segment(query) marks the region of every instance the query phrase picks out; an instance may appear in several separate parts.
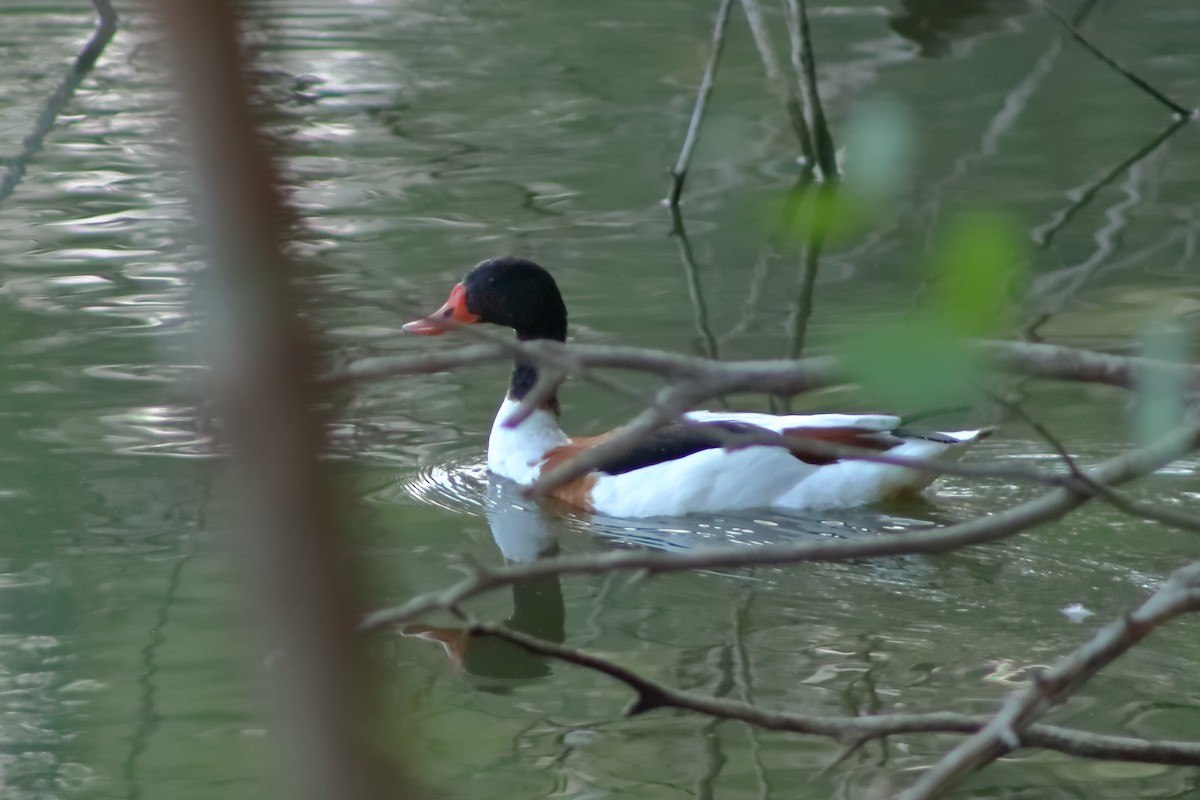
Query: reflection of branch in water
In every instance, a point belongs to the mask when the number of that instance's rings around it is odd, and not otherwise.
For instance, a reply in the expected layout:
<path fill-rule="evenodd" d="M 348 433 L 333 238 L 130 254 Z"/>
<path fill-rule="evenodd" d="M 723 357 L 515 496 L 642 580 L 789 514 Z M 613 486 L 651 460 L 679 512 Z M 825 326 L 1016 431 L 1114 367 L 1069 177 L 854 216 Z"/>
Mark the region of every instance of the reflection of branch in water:
<path fill-rule="evenodd" d="M 404 605 L 370 614 L 359 627 L 369 629 L 403 623 L 431 611 L 457 607 L 467 600 L 513 583 L 553 575 L 592 575 L 631 570 L 649 575 L 718 568 L 740 568 L 814 562 L 835 562 L 910 554 L 936 554 L 1003 540 L 1062 517 L 1087 502 L 1092 497 L 1082 485 L 1056 489 L 1006 510 L 932 531 L 913 532 L 901 537 L 881 537 L 850 541 L 825 541 L 801 545 L 703 549 L 682 553 L 620 552 L 584 557 L 554 559 L 499 569 L 479 570 L 451 587 L 413 598 Z M 1086 471 L 1087 479 L 1112 487 L 1140 478 L 1200 448 L 1200 420 L 1180 427 L 1154 444 L 1125 452 Z"/>
<path fill-rule="evenodd" d="M 856 259 L 862 259 L 911 219 L 925 217 L 932 222 L 936 220 L 946 192 L 965 177 L 975 165 L 998 151 L 1001 140 L 1012 130 L 1028 106 L 1029 102 L 1051 72 L 1062 50 L 1064 38 L 1061 34 L 1051 41 L 1044 53 L 1037 59 L 1028 74 L 1006 95 L 1002 106 L 990 120 L 982 135 L 977 149 L 960 157 L 949 173 L 930 184 L 923 200 L 894 214 L 886 225 L 881 225 L 847 256 Z M 1085 0 L 1076 13 L 1076 25 L 1081 24 L 1093 8 L 1093 0 Z"/>
<path fill-rule="evenodd" d="M 786 0 L 787 24 L 791 46 L 791 58 L 810 119 L 814 140 L 816 160 L 825 181 L 831 182 L 836 180 L 838 176 L 834 144 L 824 112 L 819 90 L 806 0 Z"/>
<path fill-rule="evenodd" d="M 1091 203 L 1100 190 L 1108 185 L 1125 171 L 1153 153 L 1172 136 L 1187 124 L 1187 120 L 1174 120 L 1135 152 L 1095 180 L 1066 192 L 1067 196 L 1073 198 L 1072 202 L 1055 213 L 1049 222 L 1033 231 L 1033 236 L 1038 245 L 1043 248 L 1049 247 L 1057 234 L 1077 213 Z"/>
<path fill-rule="evenodd" d="M 165 641 L 165 630 L 180 587 L 183 569 L 196 553 L 196 543 L 193 539 L 190 549 L 179 558 L 169 572 L 164 593 L 152 626 L 149 639 L 142 651 L 141 673 L 137 680 L 141 696 L 138 710 L 140 721 L 130 740 L 130 748 L 123 770 L 129 800 L 138 800 L 142 795 L 142 787 L 138 770 L 140 758 L 148 746 L 150 738 L 157 730 L 162 719 L 156 705 L 157 688 L 153 682 L 159 670 L 158 651 Z M 193 530 L 200 531 L 206 528 L 204 511 L 211 499 L 210 482 L 205 480 Z"/>
<path fill-rule="evenodd" d="M 1125 78 L 1184 119 L 1190 118 L 1194 112 L 1169 98 L 1145 80 L 1119 64 L 1088 39 L 1073 23 L 1065 18 L 1054 8 L 1042 0 L 1029 0 L 1032 4 L 1050 15 L 1063 26 L 1071 37 L 1100 60 Z"/>
<path fill-rule="evenodd" d="M 692 155 L 698 140 L 699 129 L 709 99 L 712 93 L 715 75 L 724 48 L 725 34 L 732 0 L 721 0 L 718 10 L 712 38 L 712 47 L 709 60 L 700 85 L 687 132 L 677 161 L 671 172 L 671 184 L 667 200 L 668 204 L 673 206 L 678 204 Z"/>
<path fill-rule="evenodd" d="M 909 789 L 897 796 L 899 800 L 926 800 L 941 794 L 963 778 L 1022 745 L 1024 734 L 1036 720 L 1053 707 L 1066 701 L 1101 670 L 1134 647 L 1154 630 L 1180 615 L 1200 611 L 1200 561 L 1175 571 L 1168 581 L 1136 610 L 1102 628 L 1091 640 L 1061 659 L 1049 670 L 1035 674 L 1026 687 L 1009 695 L 996 715 L 982 728 L 945 755 Z"/>
<path fill-rule="evenodd" d="M 944 712 L 883 714 L 871 716 L 830 716 L 773 711 L 727 699 L 710 697 L 672 687 L 639 674 L 608 659 L 570 647 L 538 639 L 500 626 L 475 624 L 476 631 L 507 639 L 531 651 L 607 675 L 631 688 L 637 695 L 624 714 L 633 716 L 659 709 L 673 708 L 749 723 L 766 729 L 826 737 L 850 743 L 905 733 L 938 733 L 979 734 L 991 720 L 986 716 Z M 1012 746 L 1049 749 L 1085 758 L 1194 766 L 1200 763 L 1200 743 L 1185 741 L 1153 741 L 1127 737 L 1102 735 L 1033 722 L 1018 732 Z M 1175 614 L 1200 609 L 1200 589 L 1180 599 L 1178 590 L 1171 597 Z M 1090 643 L 1059 663 L 1070 669 L 1088 668 L 1073 659 L 1104 637 L 1105 630 Z M 1124 620 L 1112 624 L 1126 631 L 1134 626 Z M 1162 594 L 1162 590 L 1141 607 L 1146 610 Z M 1132 631 L 1144 636 L 1150 629 Z M 1160 615 L 1155 624 L 1167 621 Z"/>
<path fill-rule="evenodd" d="M 109 0 L 92 0 L 100 17 L 92 36 L 73 62 L 67 74 L 48 98 L 31 131 L 23 140 L 21 149 L 18 154 L 7 160 L 7 171 L 0 183 L 0 204 L 11 196 L 22 179 L 29 163 L 42 148 L 45 137 L 53 127 L 58 116 L 71 99 L 82 80 L 88 74 L 116 31 L 118 20 L 118 15 Z"/>
<path fill-rule="evenodd" d="M 722 748 L 721 741 L 716 731 L 717 727 L 723 720 L 713 717 L 705 720 L 697 729 L 705 757 L 704 771 L 697 780 L 694 796 L 700 800 L 711 800 L 714 796 L 713 785 L 728 760 Z M 730 642 L 727 641 L 717 649 L 717 659 L 718 681 L 711 694 L 716 697 L 726 697 L 734 685 Z"/>
<path fill-rule="evenodd" d="M 804 165 L 809 168 L 816 160 L 812 137 L 795 87 L 785 75 L 779 64 L 758 0 L 742 0 L 742 5 L 745 13 L 769 83 L 784 106 L 792 129 L 798 140 Z"/>
<path fill-rule="evenodd" d="M 749 634 L 749 623 L 751 608 L 755 595 L 753 590 L 745 589 L 739 595 L 739 600 L 731 609 L 731 628 L 733 636 L 733 644 L 732 651 L 735 683 L 738 689 L 738 701 L 751 706 L 755 703 L 753 671 L 746 641 Z M 774 796 L 767 768 L 763 758 L 762 745 L 758 727 L 747 725 L 750 753 L 755 769 L 760 798 L 768 798 Z"/>
<path fill-rule="evenodd" d="M 183 569 L 191 557 L 191 552 L 179 558 L 168 575 L 165 593 L 150 631 L 150 637 L 142 652 L 141 672 L 137 680 L 141 697 L 138 709 L 139 723 L 130 740 L 130 748 L 123 770 L 129 800 L 138 800 L 142 795 L 142 788 L 138 771 L 138 763 L 150 740 L 162 720 L 161 714 L 157 711 L 155 698 L 157 691 L 154 680 L 159 670 L 157 651 L 165 640 L 164 629 L 167 624 L 170 609 L 174 605 Z"/>
<path fill-rule="evenodd" d="M 801 276 L 789 322 L 789 342 L 787 356 L 791 358 L 799 358 L 803 352 L 807 333 L 807 326 L 812 313 L 815 283 L 819 267 L 819 261 L 833 216 L 833 209 L 837 199 L 836 183 L 826 183 L 821 185 L 814 196 L 809 225 L 806 234 L 801 259 Z"/>
<path fill-rule="evenodd" d="M 1029 294 L 1029 303 L 1032 307 L 1031 316 L 1023 330 L 1024 338 L 1033 341 L 1041 340 L 1039 329 L 1064 308 L 1092 278 L 1101 272 L 1104 264 L 1120 245 L 1120 235 L 1131 219 L 1129 213 L 1142 199 L 1140 188 L 1144 161 L 1132 165 L 1122 186 L 1124 198 L 1110 206 L 1105 214 L 1106 223 L 1092 235 L 1096 246 L 1091 256 L 1081 263 L 1038 276 L 1033 282 Z"/>
<path fill-rule="evenodd" d="M 681 212 L 677 205 L 670 205 L 672 223 L 671 235 L 678 243 L 680 259 L 684 268 L 687 286 L 693 309 L 695 327 L 701 342 L 704 356 L 715 359 L 719 358 L 718 345 L 708 322 L 708 311 L 699 275 L 699 270 Z"/>
<path fill-rule="evenodd" d="M 754 266 L 738 321 L 720 339 L 726 341 L 746 331 L 752 322 L 754 313 L 757 309 L 762 289 L 768 279 L 772 263 L 783 255 L 784 249 L 791 239 L 796 220 L 803 203 L 815 179 L 812 170 L 804 170 L 785 197 L 777 222 Z"/>

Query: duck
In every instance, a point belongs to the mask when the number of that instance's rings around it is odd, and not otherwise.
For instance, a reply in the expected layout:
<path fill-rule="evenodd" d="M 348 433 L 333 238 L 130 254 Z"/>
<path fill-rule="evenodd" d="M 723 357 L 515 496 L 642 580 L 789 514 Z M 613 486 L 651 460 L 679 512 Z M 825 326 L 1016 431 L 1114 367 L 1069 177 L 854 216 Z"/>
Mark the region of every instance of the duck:
<path fill-rule="evenodd" d="M 554 489 L 551 495 L 585 512 L 619 518 L 664 517 L 754 509 L 809 510 L 853 507 L 922 492 L 938 477 L 935 473 L 893 465 L 839 458 L 805 444 L 813 441 L 867 448 L 890 456 L 952 462 L 992 431 L 988 428 L 950 432 L 908 430 L 896 415 L 831 413 L 801 414 L 695 410 L 644 438 L 635 448 Z M 433 314 L 403 325 L 404 333 L 434 337 L 463 325 L 490 324 L 514 329 L 517 341 L 567 341 L 567 308 L 552 273 L 530 260 L 511 256 L 484 260 L 451 289 L 448 300 Z M 559 426 L 560 406 L 556 392 L 550 393 L 532 413 L 513 427 L 506 423 L 538 381 L 538 365 L 517 354 L 506 394 L 497 412 L 488 438 L 487 463 L 490 473 L 528 487 L 544 473 L 613 435 L 571 437 Z M 755 439 L 773 443 L 730 446 L 731 437 L 765 433 L 774 435 Z"/>

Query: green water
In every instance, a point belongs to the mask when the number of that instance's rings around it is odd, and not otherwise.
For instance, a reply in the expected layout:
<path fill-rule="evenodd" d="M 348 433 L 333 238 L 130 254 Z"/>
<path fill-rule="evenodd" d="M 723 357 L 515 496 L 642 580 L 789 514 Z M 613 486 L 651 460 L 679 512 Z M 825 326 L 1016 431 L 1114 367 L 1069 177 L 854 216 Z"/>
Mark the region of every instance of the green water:
<path fill-rule="evenodd" d="M 179 135 L 149 22 L 129 4 L 119 33 L 0 212 L 0 784 L 4 798 L 264 797 L 271 749 L 258 691 L 271 669 L 246 626 L 220 483 L 196 419 L 197 349 L 190 293 L 200 262 L 177 160 Z M 710 335 L 726 358 L 782 355 L 800 274 L 795 258 L 760 259 L 777 205 L 795 177 L 794 147 L 737 8 L 710 116 L 684 200 L 700 296 L 695 298 L 660 200 L 688 115 L 710 36 L 712 3 L 377 2 L 263 5 L 253 20 L 302 221 L 299 250 L 320 265 L 329 343 L 339 360 L 453 345 L 401 337 L 392 303 L 432 309 L 471 263 L 513 251 L 551 266 L 566 292 L 575 339 L 705 353 Z M 1028 666 L 1054 662 L 1197 552 L 1194 535 L 1131 520 L 1099 505 L 1001 545 L 937 558 L 664 577 L 650 582 L 575 578 L 487 596 L 473 610 L 605 654 L 672 685 L 809 713 L 845 714 L 943 709 L 986 713 Z M 919 265 L 947 214 L 966 206 L 1005 211 L 1036 238 L 1096 179 L 1137 151 L 1169 122 L 1167 113 L 1018 2 L 813 5 L 822 88 L 836 133 L 863 100 L 888 96 L 912 111 L 912 183 L 870 230 L 832 243 L 821 265 L 808 346 L 819 351 L 865 323 L 903 312 L 920 299 Z M 664 712 L 620 720 L 628 691 L 582 670 L 472 648 L 458 669 L 433 641 L 396 637 L 381 644 L 393 669 L 395 709 L 411 721 L 410 759 L 431 783 L 460 798 L 884 797 L 953 743 L 950 737 L 911 736 L 868 745 L 826 773 L 837 744 Z M 359 387 L 340 409 L 333 447 L 356 492 L 355 544 L 369 561 L 380 607 L 458 579 L 472 563 L 497 563 L 551 546 L 576 554 L 622 545 L 681 547 L 867 535 L 969 519 L 1034 496 L 1033 487 L 945 478 L 926 503 L 809 515 L 753 513 L 632 524 L 524 507 L 487 480 L 481 452 L 508 370 L 501 366 Z M 1084 274 L 1075 296 L 1041 330 L 1053 342 L 1124 347 L 1152 318 L 1177 317 L 1193 336 L 1200 325 L 1198 137 L 1192 124 L 1105 186 L 1042 247 L 1031 245 L 1031 285 L 1049 292 Z M 1194 740 L 1200 728 L 1200 628 L 1184 619 L 1111 667 L 1051 718 L 1092 731 Z M 0 153 L 13 154 L 90 29 L 88 3 L 30 2 L 0 7 Z M 1153 798 L 1200 796 L 1196 770 L 1094 763 L 1028 750 L 998 763 L 961 788 L 958 797 Z M 1189 0 L 1101 3 L 1089 28 L 1116 57 L 1183 102 L 1200 103 L 1199 8 Z M 1114 390 L 1033 383 L 1028 404 L 1087 462 L 1099 461 L 1128 447 L 1127 398 Z M 604 430 L 637 410 L 632 401 L 580 382 L 563 391 L 565 425 L 577 433 Z M 1200 502 L 1194 457 L 1139 483 L 1132 497 L 1194 509 Z M 1050 465 L 1050 449 L 1025 427 L 1012 424 L 979 448 L 981 457 Z M 863 399 L 843 390 L 800 399 L 802 408 L 859 407 Z M 1077 625 L 1059 611 L 1081 602 L 1096 615 Z"/>

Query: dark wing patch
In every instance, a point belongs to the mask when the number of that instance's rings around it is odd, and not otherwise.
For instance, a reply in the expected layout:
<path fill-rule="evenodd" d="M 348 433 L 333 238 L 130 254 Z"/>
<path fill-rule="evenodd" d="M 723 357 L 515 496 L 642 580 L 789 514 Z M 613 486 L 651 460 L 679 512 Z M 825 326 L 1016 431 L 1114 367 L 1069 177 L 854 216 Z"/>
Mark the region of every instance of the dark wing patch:
<path fill-rule="evenodd" d="M 903 439 L 889 432 L 867 431 L 852 427 L 798 427 L 785 429 L 780 437 L 768 429 L 748 423 L 728 420 L 700 423 L 673 423 L 651 434 L 629 451 L 598 466 L 595 471 L 610 475 L 618 475 L 685 457 L 709 449 L 732 449 L 752 445 L 780 446 L 786 448 L 798 459 L 812 465 L 822 466 L 838 462 L 838 457 L 829 452 L 829 445 L 845 445 L 883 452 L 901 443 Z M 567 460 L 580 452 L 607 439 L 611 434 L 580 439 L 550 451 L 543 467 L 545 471 Z M 935 434 L 921 437 L 940 441 Z M 585 503 L 563 498 L 585 508 Z"/>
<path fill-rule="evenodd" d="M 783 430 L 783 435 L 786 445 L 795 457 L 807 463 L 818 466 L 823 466 L 835 463 L 841 459 L 830 453 L 829 445 L 840 445 L 883 452 L 904 441 L 890 432 L 880 431 L 867 431 L 852 427 L 794 427 Z"/>
<path fill-rule="evenodd" d="M 612 476 L 675 460 L 705 450 L 737 445 L 737 437 L 772 436 L 772 432 L 752 424 L 733 421 L 717 421 L 702 423 L 674 423 L 658 430 L 646 438 L 631 450 L 599 466 L 597 470 Z"/>

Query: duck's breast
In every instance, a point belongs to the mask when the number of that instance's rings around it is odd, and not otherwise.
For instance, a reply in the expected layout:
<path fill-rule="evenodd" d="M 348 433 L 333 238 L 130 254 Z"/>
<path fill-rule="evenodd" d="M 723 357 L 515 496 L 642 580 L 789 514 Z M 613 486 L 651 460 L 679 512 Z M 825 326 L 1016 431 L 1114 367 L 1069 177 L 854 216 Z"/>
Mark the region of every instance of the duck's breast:
<path fill-rule="evenodd" d="M 494 420 L 488 444 L 488 467 L 493 473 L 523 484 L 532 483 L 539 475 L 541 463 L 549 451 L 566 444 L 569 440 L 559 426 L 555 415 L 544 409 L 538 409 L 516 427 L 510 428 L 504 424 L 521 403 L 506 396 Z"/>

